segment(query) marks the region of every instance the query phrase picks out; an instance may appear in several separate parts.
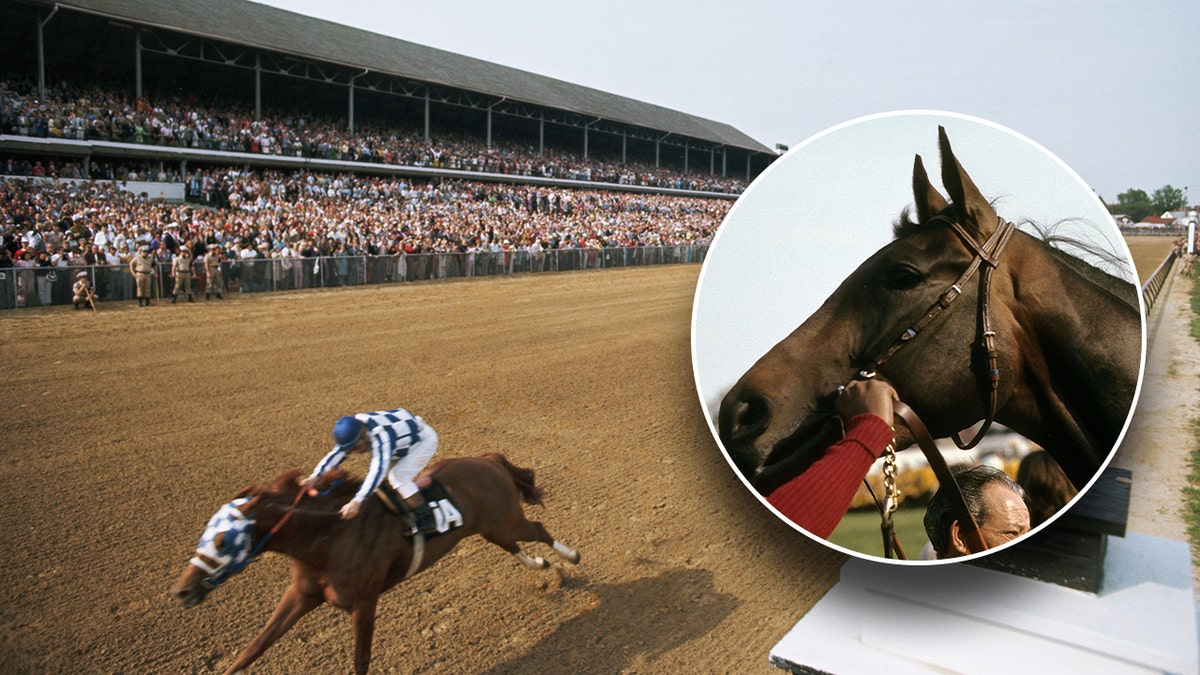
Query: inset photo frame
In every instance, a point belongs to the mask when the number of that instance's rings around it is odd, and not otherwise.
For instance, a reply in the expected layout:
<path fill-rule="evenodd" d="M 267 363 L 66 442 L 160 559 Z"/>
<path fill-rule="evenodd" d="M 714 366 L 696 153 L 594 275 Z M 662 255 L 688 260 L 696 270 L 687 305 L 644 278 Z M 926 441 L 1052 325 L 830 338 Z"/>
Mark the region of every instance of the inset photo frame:
<path fill-rule="evenodd" d="M 961 114 L 933 111 L 898 111 L 853 120 L 815 135 L 780 158 L 747 189 L 724 220 L 701 270 L 692 318 L 692 356 L 697 391 L 712 433 L 735 474 L 774 514 L 811 537 L 855 556 L 903 564 L 940 564 L 986 555 L 1036 532 L 1071 507 L 1106 467 L 1131 421 L 1146 357 L 1143 312 L 1131 255 L 1111 215 L 1082 178 L 1040 144 L 995 123 Z"/>

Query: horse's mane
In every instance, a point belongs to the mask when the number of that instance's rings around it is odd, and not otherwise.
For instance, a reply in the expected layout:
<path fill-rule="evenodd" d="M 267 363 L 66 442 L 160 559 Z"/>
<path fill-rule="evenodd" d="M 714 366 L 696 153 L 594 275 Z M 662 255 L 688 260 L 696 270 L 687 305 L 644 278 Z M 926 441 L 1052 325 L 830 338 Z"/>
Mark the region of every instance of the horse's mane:
<path fill-rule="evenodd" d="M 1061 227 L 1071 222 L 1079 222 L 1079 219 L 1063 219 L 1049 228 L 1029 219 L 1023 219 L 1018 224 L 1027 227 L 1033 231 L 1020 230 L 1041 244 L 1053 258 L 1095 286 L 1139 312 L 1138 291 L 1133 283 L 1108 270 L 1129 271 L 1129 263 L 1123 257 L 1092 242 L 1088 242 L 1055 232 Z M 898 238 L 942 227 L 939 219 L 930 219 L 924 223 L 917 223 L 909 207 L 905 207 L 893 226 L 893 236 Z M 1068 252 L 1067 248 L 1078 250 L 1097 261 L 1095 263 Z M 938 215 L 950 215 L 953 207 L 947 207 Z"/>

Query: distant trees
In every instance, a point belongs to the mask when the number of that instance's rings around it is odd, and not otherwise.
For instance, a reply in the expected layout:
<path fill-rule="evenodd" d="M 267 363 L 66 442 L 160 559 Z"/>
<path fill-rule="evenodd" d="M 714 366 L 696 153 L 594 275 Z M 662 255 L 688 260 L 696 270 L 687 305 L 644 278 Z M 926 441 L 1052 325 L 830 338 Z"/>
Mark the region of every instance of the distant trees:
<path fill-rule="evenodd" d="M 1155 215 L 1175 210 L 1180 210 L 1187 207 L 1186 195 L 1183 189 L 1175 188 L 1170 185 L 1166 185 L 1154 191 L 1152 197 L 1143 190 L 1132 188 L 1119 194 L 1117 204 L 1109 206 L 1111 212 L 1128 216 L 1134 223 L 1139 222 L 1149 215 Z"/>
<path fill-rule="evenodd" d="M 1181 189 L 1175 188 L 1168 184 L 1155 191 L 1152 196 L 1152 202 L 1156 210 L 1159 214 L 1169 211 L 1181 210 L 1187 207 L 1185 192 Z"/>
<path fill-rule="evenodd" d="M 1117 213 L 1126 215 L 1135 223 L 1142 221 L 1145 217 L 1155 212 L 1154 206 L 1150 197 L 1144 190 L 1132 188 L 1118 195 L 1118 201 L 1113 210 Z"/>

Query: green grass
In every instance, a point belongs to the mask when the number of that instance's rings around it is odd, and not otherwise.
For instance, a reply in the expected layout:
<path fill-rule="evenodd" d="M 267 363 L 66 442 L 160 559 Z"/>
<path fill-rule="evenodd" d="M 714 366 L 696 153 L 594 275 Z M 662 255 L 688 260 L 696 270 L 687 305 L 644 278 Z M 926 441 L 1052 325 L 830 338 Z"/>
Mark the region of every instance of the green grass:
<path fill-rule="evenodd" d="M 1195 556 L 1200 553 L 1200 420 L 1193 420 L 1192 424 L 1194 444 L 1189 457 L 1190 470 L 1187 484 L 1182 489 L 1184 500 L 1184 517 Z M 1200 282 L 1193 285 L 1190 303 L 1194 316 L 1191 322 L 1191 335 L 1200 342 Z"/>
<path fill-rule="evenodd" d="M 830 542 L 848 549 L 876 557 L 882 558 L 884 554 L 878 510 L 854 510 L 847 514 L 829 538 Z M 907 508 L 902 507 L 895 513 L 893 518 L 895 530 L 906 557 L 911 560 L 917 559 L 927 540 L 922 520 L 926 509 L 922 506 Z"/>
<path fill-rule="evenodd" d="M 1182 488 L 1185 500 L 1184 509 L 1184 518 L 1192 545 L 1194 554 L 1200 554 L 1200 420 L 1192 420 L 1194 446 L 1189 457 L 1190 471 L 1188 477 L 1188 484 Z"/>
<path fill-rule="evenodd" d="M 1193 313 L 1193 317 L 1190 324 L 1192 337 L 1200 341 L 1200 283 L 1194 283 L 1190 300 L 1190 305 Z"/>

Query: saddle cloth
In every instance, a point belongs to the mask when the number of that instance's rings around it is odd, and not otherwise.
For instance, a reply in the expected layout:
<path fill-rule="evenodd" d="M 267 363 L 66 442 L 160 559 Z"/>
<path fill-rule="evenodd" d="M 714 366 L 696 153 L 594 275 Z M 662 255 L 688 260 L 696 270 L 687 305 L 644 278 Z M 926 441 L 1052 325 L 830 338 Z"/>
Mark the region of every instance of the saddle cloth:
<path fill-rule="evenodd" d="M 458 528 L 463 525 L 463 516 L 451 499 L 440 482 L 430 479 L 429 484 L 420 487 L 420 492 L 432 511 L 436 522 L 436 534 L 444 534 Z M 406 521 L 411 522 L 412 516 L 410 510 L 396 491 L 385 481 L 376 489 L 375 493 L 388 510 L 398 515 L 404 516 Z"/>

